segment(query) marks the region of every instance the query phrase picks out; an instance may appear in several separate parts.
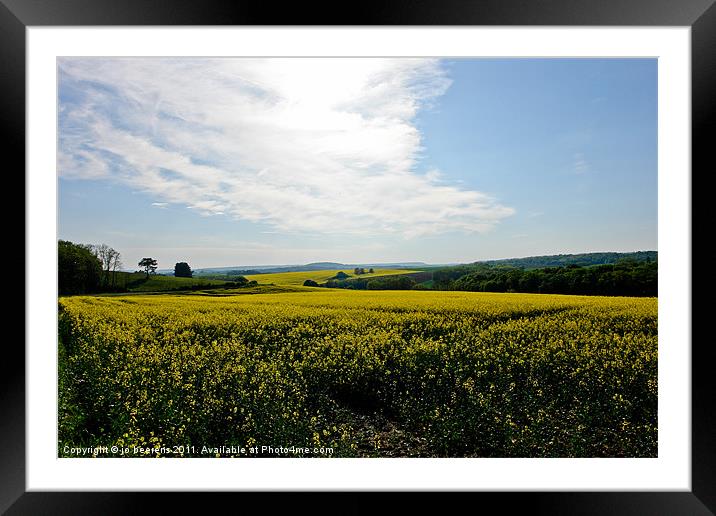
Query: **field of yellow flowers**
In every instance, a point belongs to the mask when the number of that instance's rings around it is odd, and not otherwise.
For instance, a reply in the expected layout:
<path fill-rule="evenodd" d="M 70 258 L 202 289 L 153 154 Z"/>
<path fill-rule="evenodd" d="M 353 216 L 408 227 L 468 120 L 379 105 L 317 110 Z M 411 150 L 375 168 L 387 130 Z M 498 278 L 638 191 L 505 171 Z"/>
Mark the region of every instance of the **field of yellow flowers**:
<path fill-rule="evenodd" d="M 557 457 L 652 457 L 657 455 L 657 300 L 653 298 L 620 298 L 455 292 L 329 290 L 325 291 L 211 297 L 172 295 L 61 298 L 59 302 L 60 369 L 59 456 L 72 456 L 73 450 L 96 447 L 103 456 L 248 456 L 279 447 L 292 450 L 279 456 Z"/>

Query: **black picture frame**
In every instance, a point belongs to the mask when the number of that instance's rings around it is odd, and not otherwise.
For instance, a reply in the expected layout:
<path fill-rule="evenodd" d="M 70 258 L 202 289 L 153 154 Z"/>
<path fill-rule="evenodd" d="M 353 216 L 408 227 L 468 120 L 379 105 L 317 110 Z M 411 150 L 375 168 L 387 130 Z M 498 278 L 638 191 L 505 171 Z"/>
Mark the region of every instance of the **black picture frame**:
<path fill-rule="evenodd" d="M 3 154 L 7 173 L 25 169 L 25 31 L 28 26 L 134 25 L 402 25 L 681 26 L 691 26 L 692 76 L 692 193 L 705 191 L 697 187 L 713 168 L 711 135 L 715 124 L 716 70 L 716 0 L 475 0 L 390 0 L 344 4 L 323 2 L 289 3 L 213 0 L 195 1 L 181 0 L 0 0 L 0 106 Z M 692 490 L 688 492 L 586 492 L 472 493 L 470 504 L 496 502 L 505 508 L 519 506 L 539 514 L 716 514 L 716 411 L 712 410 L 716 379 L 712 371 L 716 353 L 710 339 L 693 339 L 680 345 L 692 345 Z M 203 510 L 241 496 L 242 504 L 257 501 L 254 493 L 227 493 L 25 492 L 25 353 L 17 338 L 6 340 L 0 382 L 0 512 L 11 514 L 137 514 L 159 503 L 163 514 L 194 512 L 192 505 L 199 503 Z M 371 497 L 350 493 L 342 494 L 341 509 L 333 504 L 312 505 L 312 512 L 324 510 L 333 513 L 374 511 L 375 507 Z M 271 508 L 284 501 L 294 507 L 305 505 L 306 494 L 271 494 Z M 410 493 L 410 501 L 428 510 L 434 502 L 437 510 L 445 510 L 444 502 L 427 501 L 422 493 Z M 696 303 L 693 295 L 707 287 L 692 283 L 692 321 L 709 319 L 693 317 L 709 305 Z M 692 206 L 692 222 L 709 218 Z M 690 256 L 707 256 L 693 244 Z M 18 187 L 24 191 L 24 180 Z"/>

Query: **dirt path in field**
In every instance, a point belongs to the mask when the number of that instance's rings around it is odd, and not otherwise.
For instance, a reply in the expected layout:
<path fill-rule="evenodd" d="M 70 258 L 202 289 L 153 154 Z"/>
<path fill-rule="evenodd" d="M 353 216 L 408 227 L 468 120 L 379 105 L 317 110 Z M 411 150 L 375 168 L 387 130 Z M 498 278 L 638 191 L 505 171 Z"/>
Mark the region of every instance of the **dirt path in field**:
<path fill-rule="evenodd" d="M 427 439 L 419 437 L 402 428 L 399 422 L 379 412 L 368 413 L 344 405 L 339 411 L 339 418 L 354 428 L 356 451 L 359 457 L 428 457 L 432 455 L 429 450 Z"/>

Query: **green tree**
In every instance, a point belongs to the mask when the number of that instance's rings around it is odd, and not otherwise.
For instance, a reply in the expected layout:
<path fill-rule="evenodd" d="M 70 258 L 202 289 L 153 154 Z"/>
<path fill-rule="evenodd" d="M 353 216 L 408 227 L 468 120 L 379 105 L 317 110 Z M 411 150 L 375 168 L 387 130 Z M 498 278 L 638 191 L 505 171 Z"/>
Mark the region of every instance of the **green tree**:
<path fill-rule="evenodd" d="M 192 271 L 188 263 L 184 262 L 179 262 L 175 264 L 174 273 L 174 277 L 181 277 L 192 278 Z"/>
<path fill-rule="evenodd" d="M 157 260 L 152 258 L 145 257 L 137 264 L 145 269 L 147 280 L 150 274 L 154 274 L 157 268 Z"/>
<path fill-rule="evenodd" d="M 369 290 L 410 290 L 417 284 L 413 279 L 406 276 L 388 276 L 374 279 L 368 281 L 366 287 Z"/>
<path fill-rule="evenodd" d="M 317 282 L 311 279 L 308 279 L 304 281 L 303 286 L 305 286 L 318 287 L 319 285 Z"/>
<path fill-rule="evenodd" d="M 243 276 L 238 276 L 233 279 L 234 284 L 238 287 L 243 287 L 248 286 L 249 282 L 250 283 L 248 279 Z"/>
<path fill-rule="evenodd" d="M 69 241 L 59 240 L 58 245 L 58 293 L 63 295 L 93 293 L 99 290 L 102 267 L 100 262 L 93 252 L 91 245 L 75 244 Z"/>

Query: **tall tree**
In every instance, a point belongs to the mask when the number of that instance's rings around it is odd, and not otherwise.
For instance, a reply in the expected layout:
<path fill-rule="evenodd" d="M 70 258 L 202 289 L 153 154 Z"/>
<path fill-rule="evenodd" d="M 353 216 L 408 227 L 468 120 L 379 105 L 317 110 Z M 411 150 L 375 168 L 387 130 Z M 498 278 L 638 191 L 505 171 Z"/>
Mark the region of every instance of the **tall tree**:
<path fill-rule="evenodd" d="M 174 273 L 174 277 L 183 277 L 192 278 L 192 271 L 188 263 L 184 262 L 179 262 L 175 264 Z"/>
<path fill-rule="evenodd" d="M 60 295 L 90 293 L 98 291 L 100 286 L 100 278 L 102 271 L 101 263 L 94 253 L 91 245 L 76 244 L 69 241 L 59 240 L 58 245 L 58 290 Z"/>
<path fill-rule="evenodd" d="M 116 271 L 122 267 L 121 254 L 117 251 L 111 264 L 112 278 L 112 287 L 116 286 Z"/>
<path fill-rule="evenodd" d="M 150 273 L 155 273 L 157 266 L 157 260 L 149 257 L 145 257 L 137 264 L 145 269 L 147 280 L 149 277 Z"/>
<path fill-rule="evenodd" d="M 109 286 L 110 282 L 110 273 L 115 271 L 119 267 L 120 253 L 111 247 L 104 243 L 92 246 L 92 250 L 99 260 L 102 268 L 104 272 L 103 277 L 103 282 L 105 286 Z"/>

